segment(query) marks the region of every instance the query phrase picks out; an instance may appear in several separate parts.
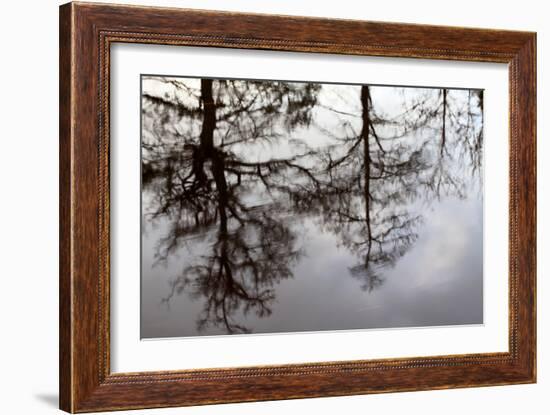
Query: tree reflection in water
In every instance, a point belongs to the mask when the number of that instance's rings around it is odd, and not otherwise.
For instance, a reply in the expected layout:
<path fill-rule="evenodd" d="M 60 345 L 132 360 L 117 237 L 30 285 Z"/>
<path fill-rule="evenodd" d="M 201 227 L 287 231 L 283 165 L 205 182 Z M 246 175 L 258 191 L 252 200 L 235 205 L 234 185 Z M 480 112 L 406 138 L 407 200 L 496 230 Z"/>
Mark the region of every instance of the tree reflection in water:
<path fill-rule="evenodd" d="M 270 316 L 276 297 L 276 286 L 283 280 L 292 278 L 294 269 L 307 249 L 296 234 L 299 218 L 313 218 L 324 231 L 336 236 L 342 246 L 356 256 L 358 263 L 349 267 L 350 275 L 358 279 L 363 290 L 371 291 L 384 282 L 384 268 L 394 265 L 415 243 L 423 218 L 418 207 L 444 195 L 466 196 L 466 165 L 471 176 L 480 177 L 482 138 L 482 91 L 400 88 L 284 82 L 151 77 L 144 77 L 142 99 L 142 181 L 145 225 L 168 220 L 168 231 L 156 244 L 156 263 L 165 262 L 190 243 L 200 242 L 207 248 L 182 266 L 181 273 L 173 278 L 165 300 L 168 304 L 174 296 L 184 293 L 202 302 L 203 308 L 196 321 L 199 332 L 211 327 L 223 328 L 226 333 L 240 333 L 253 331 L 243 324 L 242 316 L 252 313 L 258 317 Z"/>

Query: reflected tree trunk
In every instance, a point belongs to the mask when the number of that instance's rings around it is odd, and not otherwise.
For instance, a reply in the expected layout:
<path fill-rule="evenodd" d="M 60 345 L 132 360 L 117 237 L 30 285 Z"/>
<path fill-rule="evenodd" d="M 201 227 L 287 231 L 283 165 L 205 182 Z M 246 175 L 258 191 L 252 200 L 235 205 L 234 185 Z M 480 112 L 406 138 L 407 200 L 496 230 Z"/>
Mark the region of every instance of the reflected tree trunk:
<path fill-rule="evenodd" d="M 442 92 L 442 126 L 441 141 L 441 145 L 440 156 L 443 157 L 443 154 L 445 150 L 446 140 L 446 128 L 447 106 L 447 89 L 443 89 Z"/>
<path fill-rule="evenodd" d="M 370 216 L 371 214 L 371 196 L 370 192 L 371 172 L 371 162 L 369 137 L 370 121 L 369 109 L 370 95 L 369 88 L 366 84 L 361 87 L 362 125 L 361 136 L 363 141 L 364 159 L 364 193 L 365 215 L 365 222 L 367 229 L 367 250 L 365 256 L 365 268 L 368 268 L 372 246 L 372 233 Z"/>

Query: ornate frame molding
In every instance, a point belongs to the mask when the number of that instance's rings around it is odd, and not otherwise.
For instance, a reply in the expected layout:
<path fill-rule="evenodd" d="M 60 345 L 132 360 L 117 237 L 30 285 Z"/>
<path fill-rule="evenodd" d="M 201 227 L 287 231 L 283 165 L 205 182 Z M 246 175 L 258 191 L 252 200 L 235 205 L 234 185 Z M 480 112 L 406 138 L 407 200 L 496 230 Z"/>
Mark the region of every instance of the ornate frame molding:
<path fill-rule="evenodd" d="M 383 23 L 199 11 L 193 10 L 71 3 L 60 8 L 60 407 L 69 412 L 80 412 L 205 404 L 210 403 L 281 399 L 535 382 L 536 376 L 535 271 L 536 267 L 536 37 L 534 33 Z M 255 49 L 508 63 L 510 68 L 510 235 L 509 352 L 398 359 L 308 363 L 291 365 L 135 373 L 110 373 L 109 303 L 110 299 L 109 276 L 109 89 L 110 45 L 117 42 Z"/>

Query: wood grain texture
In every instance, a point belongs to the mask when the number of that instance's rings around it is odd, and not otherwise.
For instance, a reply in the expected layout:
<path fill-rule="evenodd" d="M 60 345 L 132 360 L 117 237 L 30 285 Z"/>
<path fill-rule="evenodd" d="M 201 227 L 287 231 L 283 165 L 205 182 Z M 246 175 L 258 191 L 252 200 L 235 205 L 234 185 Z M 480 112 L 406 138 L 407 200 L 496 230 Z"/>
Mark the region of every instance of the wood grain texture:
<path fill-rule="evenodd" d="M 70 3 L 60 8 L 60 407 L 67 412 L 79 412 L 342 395 L 534 382 L 536 377 L 535 271 L 536 267 L 536 39 L 535 33 L 355 21 L 79 3 Z M 291 51 L 509 63 L 510 72 L 510 313 L 509 352 L 420 358 L 311 363 L 277 366 L 136 373 L 110 373 L 109 312 L 109 89 L 110 45 L 115 42 L 203 46 Z"/>
<path fill-rule="evenodd" d="M 60 78 L 59 93 L 60 110 L 59 117 L 60 144 L 59 167 L 60 171 L 59 180 L 60 197 L 59 202 L 59 250 L 60 254 L 59 263 L 60 276 L 59 291 L 59 347 L 60 351 L 59 368 L 60 377 L 59 394 L 60 407 L 68 410 L 72 409 L 72 346 L 72 324 L 71 317 L 72 313 L 71 264 L 72 247 L 70 234 L 71 228 L 71 152 L 72 130 L 71 122 L 73 118 L 71 106 L 72 98 L 71 81 L 73 77 L 71 72 L 72 40 L 72 22 L 70 9 L 68 7 L 60 9 L 60 35 L 59 74 Z"/>

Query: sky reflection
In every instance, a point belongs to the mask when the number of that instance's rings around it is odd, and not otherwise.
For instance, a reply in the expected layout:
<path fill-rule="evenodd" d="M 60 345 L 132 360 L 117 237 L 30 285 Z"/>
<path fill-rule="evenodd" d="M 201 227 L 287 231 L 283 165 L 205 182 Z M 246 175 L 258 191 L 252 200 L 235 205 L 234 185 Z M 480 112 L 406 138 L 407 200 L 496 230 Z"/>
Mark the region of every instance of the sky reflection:
<path fill-rule="evenodd" d="M 142 286 L 141 334 L 143 338 L 250 333 L 261 333 L 473 324 L 483 323 L 483 213 L 481 169 L 483 91 L 295 83 L 212 80 L 181 78 L 143 77 L 142 82 Z"/>

